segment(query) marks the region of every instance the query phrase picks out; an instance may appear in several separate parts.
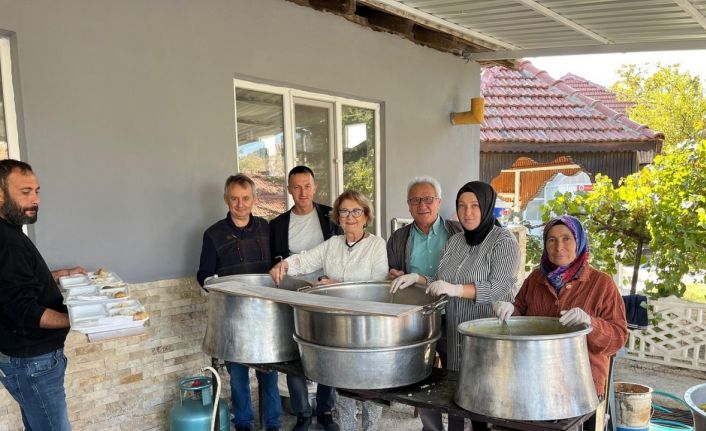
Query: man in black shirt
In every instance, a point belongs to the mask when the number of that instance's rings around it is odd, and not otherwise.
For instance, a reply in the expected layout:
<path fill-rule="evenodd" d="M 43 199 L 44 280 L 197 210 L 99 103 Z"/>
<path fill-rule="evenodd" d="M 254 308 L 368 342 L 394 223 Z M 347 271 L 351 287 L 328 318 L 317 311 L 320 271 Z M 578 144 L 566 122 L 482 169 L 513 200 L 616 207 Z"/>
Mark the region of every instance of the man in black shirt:
<path fill-rule="evenodd" d="M 60 276 L 86 272 L 80 267 L 51 272 L 33 242 L 22 232 L 22 225 L 36 223 L 39 209 L 39 184 L 29 164 L 14 160 L 0 160 L 0 381 L 20 406 L 25 430 L 70 430 L 64 390 L 64 377 L 66 366 L 66 358 L 63 353 L 64 344 L 70 325 L 66 307 L 55 279 Z"/>
<path fill-rule="evenodd" d="M 336 235 L 343 234 L 342 229 L 330 219 L 331 207 L 313 201 L 317 189 L 313 171 L 305 166 L 296 166 L 288 173 L 288 191 L 294 200 L 294 207 L 270 221 L 271 249 L 274 260 L 281 260 L 295 253 L 306 251 Z M 312 421 L 312 408 L 309 402 L 307 381 L 304 377 L 287 374 L 287 382 L 292 410 L 298 419 L 292 431 L 307 431 Z M 318 384 L 316 396 L 316 411 L 317 421 L 325 431 L 338 431 L 339 427 L 333 420 L 332 410 L 335 404 L 335 389 L 326 385 Z"/>
<path fill-rule="evenodd" d="M 258 273 L 266 274 L 272 263 L 269 244 L 270 238 L 270 231 L 268 223 L 265 219 L 252 215 L 252 210 L 257 202 L 255 182 L 244 173 L 227 178 L 224 189 L 224 202 L 228 209 L 226 217 L 209 227 L 204 234 L 197 280 L 202 287 L 207 278 L 216 275 L 221 276 Z M 230 375 L 231 397 L 234 417 L 233 421 L 236 431 L 252 431 L 254 427 L 254 416 L 250 394 L 249 375 L 249 368 L 243 364 L 228 362 L 226 366 Z M 257 370 L 256 375 L 262 394 L 263 417 L 266 431 L 280 431 L 281 403 L 277 382 L 277 372 L 266 372 Z"/>

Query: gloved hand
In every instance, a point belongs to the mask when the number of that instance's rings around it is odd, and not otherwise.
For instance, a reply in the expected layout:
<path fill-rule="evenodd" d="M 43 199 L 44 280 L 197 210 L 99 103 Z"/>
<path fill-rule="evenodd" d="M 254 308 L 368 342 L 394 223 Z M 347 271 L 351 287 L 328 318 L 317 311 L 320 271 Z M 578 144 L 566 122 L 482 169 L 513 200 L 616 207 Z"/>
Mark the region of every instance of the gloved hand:
<path fill-rule="evenodd" d="M 419 278 L 418 274 L 414 273 L 405 274 L 398 277 L 394 279 L 391 285 L 390 293 L 394 293 L 411 285 L 418 282 Z"/>
<path fill-rule="evenodd" d="M 576 307 L 569 310 L 560 311 L 561 316 L 559 320 L 560 323 L 565 326 L 576 326 L 581 324 L 590 325 L 591 323 L 591 317 L 585 311 L 578 307 Z"/>
<path fill-rule="evenodd" d="M 505 322 L 514 312 L 514 306 L 512 303 L 503 301 L 497 301 L 492 304 L 493 311 L 498 318 L 500 323 Z"/>
<path fill-rule="evenodd" d="M 464 289 L 462 284 L 452 284 L 448 282 L 442 280 L 438 280 L 431 283 L 426 290 L 426 293 L 438 296 L 445 294 L 450 297 L 460 297 L 463 295 Z"/>

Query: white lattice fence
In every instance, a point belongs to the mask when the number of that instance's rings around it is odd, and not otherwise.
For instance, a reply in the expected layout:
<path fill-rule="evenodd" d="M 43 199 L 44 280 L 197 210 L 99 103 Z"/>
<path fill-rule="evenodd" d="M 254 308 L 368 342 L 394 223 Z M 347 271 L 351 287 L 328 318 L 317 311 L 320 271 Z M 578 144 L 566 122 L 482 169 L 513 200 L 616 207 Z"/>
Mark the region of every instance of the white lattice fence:
<path fill-rule="evenodd" d="M 647 330 L 631 330 L 629 335 L 627 347 L 627 356 L 636 360 L 686 368 L 696 370 L 706 371 L 706 325 L 705 316 L 706 304 L 701 304 L 689 302 L 672 296 L 648 301 L 654 314 L 660 313 L 661 319 L 657 326 L 650 325 Z"/>

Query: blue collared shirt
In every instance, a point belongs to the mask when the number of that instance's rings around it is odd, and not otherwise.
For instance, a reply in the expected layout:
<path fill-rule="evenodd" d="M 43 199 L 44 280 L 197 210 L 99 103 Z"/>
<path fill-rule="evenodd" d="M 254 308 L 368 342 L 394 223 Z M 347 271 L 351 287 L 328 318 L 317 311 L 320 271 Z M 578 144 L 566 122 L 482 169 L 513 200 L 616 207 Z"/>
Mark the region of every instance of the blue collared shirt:
<path fill-rule="evenodd" d="M 410 271 L 428 277 L 436 274 L 441 255 L 441 252 L 448 238 L 448 234 L 443 225 L 441 218 L 437 217 L 428 234 L 424 234 L 415 223 L 411 230 Z"/>

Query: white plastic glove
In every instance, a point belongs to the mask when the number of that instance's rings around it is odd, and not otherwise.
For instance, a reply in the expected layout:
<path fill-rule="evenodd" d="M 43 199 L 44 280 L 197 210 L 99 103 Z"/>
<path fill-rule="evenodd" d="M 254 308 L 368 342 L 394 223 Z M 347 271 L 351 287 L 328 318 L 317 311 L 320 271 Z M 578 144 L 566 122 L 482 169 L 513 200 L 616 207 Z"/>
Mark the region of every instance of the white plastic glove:
<path fill-rule="evenodd" d="M 431 283 L 426 290 L 426 294 L 431 294 L 435 296 L 439 296 L 445 294 L 450 297 L 462 297 L 464 290 L 463 285 L 459 284 L 452 284 L 442 280 L 438 280 Z"/>
<path fill-rule="evenodd" d="M 410 286 L 418 282 L 419 278 L 418 274 L 414 273 L 405 274 L 398 277 L 394 279 L 391 285 L 390 293 L 394 293 L 405 288 Z"/>
<path fill-rule="evenodd" d="M 580 307 L 576 307 L 569 310 L 560 311 L 561 316 L 559 320 L 560 323 L 565 326 L 576 326 L 581 324 L 590 325 L 591 323 L 591 317 L 584 311 Z"/>
<path fill-rule="evenodd" d="M 493 311 L 498 318 L 500 323 L 507 321 L 508 319 L 514 312 L 515 307 L 512 303 L 504 301 L 497 301 L 492 304 Z"/>

